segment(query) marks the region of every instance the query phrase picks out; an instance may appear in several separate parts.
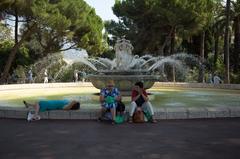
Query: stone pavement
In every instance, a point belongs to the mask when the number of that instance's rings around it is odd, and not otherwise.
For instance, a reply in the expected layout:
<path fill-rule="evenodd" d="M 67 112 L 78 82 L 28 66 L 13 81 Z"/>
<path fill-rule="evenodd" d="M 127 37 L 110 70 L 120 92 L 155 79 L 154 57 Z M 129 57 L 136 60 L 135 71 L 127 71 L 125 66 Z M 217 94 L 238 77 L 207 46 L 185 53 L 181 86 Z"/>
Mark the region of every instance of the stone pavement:
<path fill-rule="evenodd" d="M 116 159 L 236 159 L 240 158 L 240 118 L 228 118 L 224 119 L 202 119 L 180 120 L 162 120 L 155 124 L 146 123 L 144 124 L 130 124 L 112 125 L 109 123 L 104 123 L 86 120 L 42 120 L 30 123 L 25 120 L 19 119 L 0 119 L 0 159 L 7 159 L 76 159 L 82 158 L 85 159 L 105 159 L 109 158 Z"/>
<path fill-rule="evenodd" d="M 193 119 L 204 118 L 202 119 L 209 118 L 221 118 L 240 117 L 240 107 L 194 107 L 190 108 L 182 107 L 173 108 L 169 107 L 170 108 L 156 108 L 155 111 L 155 118 L 158 119 L 162 120 L 169 119 Z M 94 119 L 92 120 L 97 119 L 100 115 L 100 110 L 98 109 L 82 109 L 78 110 L 69 110 L 71 111 L 58 110 L 42 112 L 41 111 L 40 115 L 42 119 L 89 119 L 87 120 Z M 0 108 L 0 119 L 3 118 L 10 118 L 25 119 L 27 118 L 27 114 L 29 110 L 25 108 L 2 107 L 0 107 Z"/>

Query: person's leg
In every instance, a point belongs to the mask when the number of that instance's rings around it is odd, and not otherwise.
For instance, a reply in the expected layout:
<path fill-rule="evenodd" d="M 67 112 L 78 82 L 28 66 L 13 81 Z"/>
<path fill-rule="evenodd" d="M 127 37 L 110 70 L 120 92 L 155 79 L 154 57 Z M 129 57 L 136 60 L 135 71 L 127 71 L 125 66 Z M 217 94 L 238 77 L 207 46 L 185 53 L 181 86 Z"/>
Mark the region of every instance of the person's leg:
<path fill-rule="evenodd" d="M 28 108 L 30 107 L 34 108 L 35 114 L 36 115 L 40 114 L 39 113 L 39 111 L 40 107 L 38 102 L 34 104 L 28 103 L 25 101 L 23 101 L 23 102 L 27 109 Z"/>
<path fill-rule="evenodd" d="M 40 108 L 39 103 L 36 103 L 34 108 L 35 110 L 35 114 L 38 115 L 39 114 L 39 110 Z"/>
<path fill-rule="evenodd" d="M 107 111 L 107 107 L 106 109 L 102 104 L 100 112 L 100 117 L 98 119 L 100 122 L 102 119 L 102 118 L 106 112 Z"/>
<path fill-rule="evenodd" d="M 142 107 L 144 111 L 148 111 L 152 116 L 154 115 L 154 111 L 152 105 L 148 100 L 147 102 L 143 103 Z"/>
<path fill-rule="evenodd" d="M 101 109 L 101 116 L 103 116 L 106 112 L 107 110 L 108 109 L 102 106 Z"/>
<path fill-rule="evenodd" d="M 136 102 L 132 101 L 131 103 L 129 115 L 130 117 L 129 118 L 129 122 L 132 122 L 133 115 L 135 111 L 135 110 L 137 107 L 137 106 Z"/>
<path fill-rule="evenodd" d="M 148 101 L 144 103 L 143 103 L 142 107 L 144 111 L 148 111 L 152 117 L 151 122 L 155 123 L 156 121 L 154 118 L 154 112 L 152 104 Z"/>
<path fill-rule="evenodd" d="M 24 104 L 26 108 L 30 107 L 34 108 L 36 114 L 40 113 L 39 112 L 40 107 L 38 102 L 34 104 L 28 103 L 25 101 L 23 101 Z"/>
<path fill-rule="evenodd" d="M 23 101 L 24 104 L 26 108 L 30 107 L 34 107 L 35 104 L 28 103 L 25 101 Z"/>
<path fill-rule="evenodd" d="M 116 121 L 115 120 L 116 114 L 116 109 L 117 108 L 113 107 L 110 109 L 112 117 L 112 122 Z"/>

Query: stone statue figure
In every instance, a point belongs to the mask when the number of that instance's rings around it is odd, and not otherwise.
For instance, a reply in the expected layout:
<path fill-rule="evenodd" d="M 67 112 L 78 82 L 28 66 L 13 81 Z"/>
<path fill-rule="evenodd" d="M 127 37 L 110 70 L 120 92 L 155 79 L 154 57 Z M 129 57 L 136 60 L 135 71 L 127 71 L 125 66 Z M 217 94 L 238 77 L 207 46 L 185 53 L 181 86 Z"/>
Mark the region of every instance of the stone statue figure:
<path fill-rule="evenodd" d="M 121 57 L 121 50 L 122 52 L 121 44 L 121 40 L 122 39 L 118 38 L 114 47 L 116 60 L 116 67 L 119 67 L 120 65 L 120 61 L 122 60 Z"/>
<path fill-rule="evenodd" d="M 124 70 L 128 69 L 128 65 L 129 67 L 131 63 L 133 58 L 132 53 L 133 47 L 129 40 L 127 40 L 123 37 L 122 39 L 118 38 L 114 47 L 116 59 L 116 69 L 120 70 Z"/>

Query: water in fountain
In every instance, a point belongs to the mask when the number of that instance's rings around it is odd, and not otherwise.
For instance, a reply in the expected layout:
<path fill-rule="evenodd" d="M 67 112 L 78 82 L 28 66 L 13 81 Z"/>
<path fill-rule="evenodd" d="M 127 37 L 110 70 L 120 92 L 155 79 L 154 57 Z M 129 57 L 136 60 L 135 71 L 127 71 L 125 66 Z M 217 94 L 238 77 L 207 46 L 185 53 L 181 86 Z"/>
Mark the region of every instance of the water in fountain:
<path fill-rule="evenodd" d="M 47 69 L 49 73 L 49 75 L 52 81 L 56 81 L 56 79 L 60 76 L 67 70 L 75 63 L 79 63 L 84 64 L 88 66 L 93 70 L 97 70 L 97 68 L 88 60 L 87 59 L 87 54 L 85 50 L 79 51 L 73 50 L 75 51 L 70 50 L 65 52 L 52 54 L 48 56 L 37 61 L 32 67 L 35 73 L 37 73 L 35 77 L 35 81 L 38 82 L 42 82 L 44 77 L 44 73 L 45 69 Z"/>
<path fill-rule="evenodd" d="M 115 59 L 111 60 L 104 58 L 98 58 L 97 61 L 102 65 L 104 69 L 97 69 L 98 74 L 90 75 L 89 78 L 95 87 L 100 89 L 104 87 L 106 80 L 110 79 L 114 80 L 117 87 L 122 91 L 130 91 L 135 82 L 140 81 L 144 82 L 146 88 L 149 88 L 153 85 L 155 81 L 160 81 L 163 75 L 165 74 L 164 71 L 166 65 L 170 65 L 177 70 L 184 72 L 185 64 L 190 62 L 189 61 L 197 63 L 197 58 L 193 56 L 188 54 L 182 53 L 177 54 L 166 57 L 158 56 L 160 57 L 154 57 L 150 55 L 145 55 L 140 57 L 137 55 L 133 56 L 132 53 L 133 47 L 130 42 L 124 38 L 118 39 L 116 44 L 114 48 L 115 50 Z M 157 75 L 153 73 L 158 71 L 162 73 L 162 75 Z"/>
<path fill-rule="evenodd" d="M 165 57 L 160 56 L 154 57 L 151 55 L 145 55 L 140 57 L 137 55 L 134 56 L 132 53 L 133 47 L 128 39 L 122 38 L 123 39 L 118 39 L 116 45 L 114 46 L 115 52 L 115 59 L 111 60 L 107 58 L 88 58 L 87 56 L 83 56 L 83 53 L 78 51 L 70 51 L 58 54 L 55 54 L 47 57 L 34 65 L 36 67 L 44 69 L 49 68 L 53 65 L 58 63 L 59 65 L 62 64 L 56 72 L 53 78 L 57 78 L 62 71 L 70 67 L 73 63 L 81 63 L 89 66 L 92 70 L 96 71 L 96 74 L 87 76 L 96 88 L 101 88 L 105 86 L 105 82 L 107 79 L 111 79 L 115 81 L 116 86 L 122 91 L 129 91 L 134 83 L 138 81 L 144 81 L 146 88 L 150 88 L 154 83 L 156 81 L 160 81 L 164 74 L 165 66 L 169 65 L 175 68 L 176 70 L 184 72 L 185 64 L 191 62 L 197 63 L 198 59 L 192 55 L 184 53 L 180 53 L 173 55 Z M 42 70 L 38 71 L 41 75 Z M 154 72 L 158 72 L 157 76 Z M 44 67 L 44 62 L 46 63 Z M 163 75 L 159 75 L 160 73 Z"/>

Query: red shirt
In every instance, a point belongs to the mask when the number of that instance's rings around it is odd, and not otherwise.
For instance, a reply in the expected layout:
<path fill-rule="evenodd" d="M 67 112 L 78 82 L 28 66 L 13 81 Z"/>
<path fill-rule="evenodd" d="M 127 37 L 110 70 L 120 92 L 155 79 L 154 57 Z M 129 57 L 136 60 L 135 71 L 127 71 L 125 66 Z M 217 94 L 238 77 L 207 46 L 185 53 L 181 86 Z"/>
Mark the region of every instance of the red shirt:
<path fill-rule="evenodd" d="M 131 96 L 132 100 L 132 102 L 134 98 L 139 94 L 136 90 L 132 90 Z M 148 97 L 147 93 L 143 88 L 143 94 L 147 97 Z"/>

